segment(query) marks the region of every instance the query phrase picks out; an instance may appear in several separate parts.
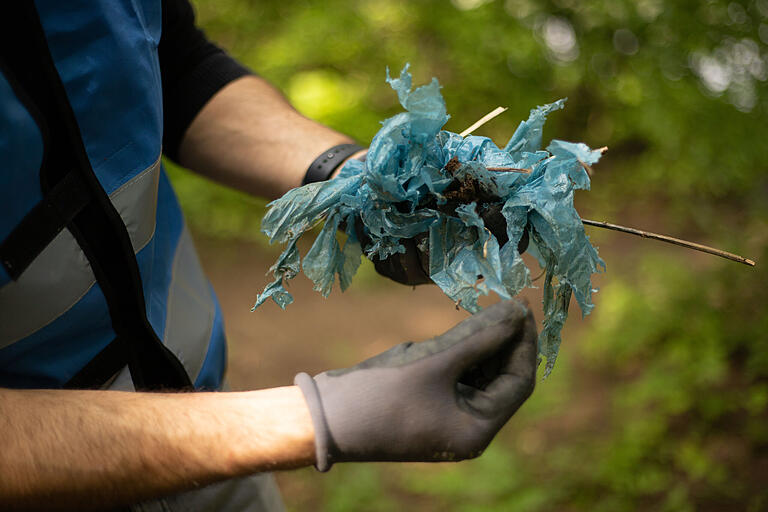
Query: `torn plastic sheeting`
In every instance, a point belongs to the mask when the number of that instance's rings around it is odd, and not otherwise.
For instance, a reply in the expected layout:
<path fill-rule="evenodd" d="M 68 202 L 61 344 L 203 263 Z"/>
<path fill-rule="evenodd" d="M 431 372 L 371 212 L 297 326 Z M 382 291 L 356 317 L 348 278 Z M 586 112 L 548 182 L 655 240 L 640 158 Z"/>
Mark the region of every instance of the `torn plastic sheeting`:
<path fill-rule="evenodd" d="M 387 120 L 371 142 L 366 162 L 349 161 L 335 179 L 294 189 L 270 204 L 261 226 L 271 241 L 289 244 L 272 269 L 274 279 L 258 297 L 254 309 L 271 297 L 282 309 L 294 300 L 284 285 L 298 273 L 301 260 L 295 241 L 322 221 L 323 228 L 305 257 L 302 268 L 320 293 L 327 297 L 338 274 L 342 290 L 347 288 L 359 266 L 361 255 L 383 258 L 405 250 L 402 240 L 422 235 L 421 248 L 429 247 L 429 276 L 455 302 L 472 313 L 479 311 L 478 296 L 494 292 L 504 299 L 517 295 L 523 288 L 532 286 L 530 273 L 516 247 L 526 231 L 530 236 L 529 250 L 546 270 L 544 293 L 544 326 L 539 339 L 539 351 L 546 359 L 545 375 L 552 370 L 560 344 L 560 334 L 567 315 L 571 293 L 585 315 L 593 308 L 591 276 L 605 266 L 590 243 L 573 204 L 574 189 L 589 189 L 590 180 L 583 165 L 595 164 L 601 155 L 584 144 L 554 140 L 542 151 L 542 130 L 548 114 L 564 107 L 564 99 L 532 110 L 528 119 L 521 123 L 503 150 L 487 137 L 473 136 L 464 137 L 440 129 L 449 119 L 437 80 L 411 91 L 411 76 L 406 65 L 398 78 L 386 77 L 406 111 Z M 490 205 L 500 209 L 506 223 L 507 240 L 502 247 L 480 216 Z M 530 174 L 488 171 L 487 167 L 510 167 L 530 169 Z M 343 225 L 347 236 L 342 248 L 335 234 Z M 366 245 L 362 248 L 354 223 L 365 233 Z M 476 195 L 470 198 L 461 195 L 464 186 Z M 455 156 L 459 166 L 448 164 Z"/>

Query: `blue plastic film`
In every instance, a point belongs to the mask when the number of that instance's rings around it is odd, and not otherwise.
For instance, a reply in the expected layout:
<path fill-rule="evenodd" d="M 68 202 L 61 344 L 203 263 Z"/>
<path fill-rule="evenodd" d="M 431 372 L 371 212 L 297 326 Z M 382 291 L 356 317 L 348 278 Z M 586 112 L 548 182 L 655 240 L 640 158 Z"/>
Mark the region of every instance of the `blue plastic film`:
<path fill-rule="evenodd" d="M 323 296 L 330 294 L 337 274 L 342 292 L 351 282 L 363 256 L 384 258 L 405 251 L 404 240 L 418 237 L 421 250 L 429 251 L 429 274 L 434 283 L 458 305 L 471 312 L 479 311 L 478 297 L 493 292 L 505 299 L 532 285 L 531 274 L 518 251 L 518 244 L 526 232 L 530 238 L 529 250 L 546 270 L 543 294 L 544 324 L 539 341 L 539 352 L 546 360 L 545 375 L 552 371 L 572 295 L 585 316 L 593 309 L 591 275 L 606 268 L 587 236 L 573 204 L 574 191 L 591 187 L 587 167 L 599 161 L 600 153 L 583 144 L 554 140 L 542 150 L 542 131 L 548 114 L 564 107 L 565 100 L 534 108 L 502 149 L 485 136 L 461 136 L 441 129 L 449 118 L 437 80 L 413 90 L 407 65 L 398 78 L 387 77 L 405 111 L 385 121 L 372 140 L 366 160 L 348 162 L 335 179 L 294 189 L 270 204 L 261 226 L 272 242 L 288 243 L 272 270 L 274 279 L 258 297 L 254 309 L 271 297 L 282 309 L 294 300 L 284 287 L 302 269 Z M 503 246 L 487 225 L 482 215 L 494 207 L 506 226 Z M 302 262 L 295 241 L 320 223 L 323 227 Z M 502 167 L 526 169 L 527 173 L 488 170 Z M 465 189 L 476 192 L 469 198 Z"/>

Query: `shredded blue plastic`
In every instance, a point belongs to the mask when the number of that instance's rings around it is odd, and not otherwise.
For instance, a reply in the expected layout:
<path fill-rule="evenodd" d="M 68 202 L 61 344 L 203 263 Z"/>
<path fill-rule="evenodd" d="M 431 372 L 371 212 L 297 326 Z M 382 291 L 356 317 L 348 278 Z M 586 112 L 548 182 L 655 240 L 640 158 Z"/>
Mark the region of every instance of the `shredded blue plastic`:
<path fill-rule="evenodd" d="M 411 91 L 411 78 L 407 64 L 398 78 L 386 77 L 406 111 L 387 120 L 373 139 L 365 162 L 349 161 L 335 179 L 294 189 L 270 204 L 261 226 L 271 241 L 288 244 L 271 270 L 275 278 L 258 297 L 254 309 L 271 297 L 282 309 L 294 301 L 283 285 L 300 272 L 301 259 L 295 241 L 321 221 L 325 224 L 303 261 L 303 272 L 313 281 L 315 289 L 327 297 L 338 274 L 342 292 L 349 285 L 360 264 L 362 254 L 384 258 L 405 250 L 401 240 L 429 233 L 421 247 L 429 250 L 429 276 L 446 295 L 469 312 L 478 312 L 478 295 L 493 292 L 507 299 L 532 286 L 529 270 L 518 252 L 518 244 L 526 230 L 530 236 L 529 250 L 546 270 L 544 285 L 544 326 L 539 339 L 539 353 L 546 358 L 545 376 L 551 372 L 561 343 L 561 331 L 567 317 L 569 301 L 573 294 L 584 316 L 593 309 L 591 275 L 606 267 L 589 241 L 573 202 L 574 189 L 590 189 L 590 180 L 583 164 L 595 164 L 601 155 L 584 144 L 553 140 L 545 150 L 541 150 L 543 126 L 549 113 L 564 107 L 564 99 L 532 110 L 528 119 L 521 123 L 505 147 L 500 149 L 487 137 L 474 136 L 463 137 L 441 129 L 449 118 L 437 80 Z M 438 207 L 447 203 L 443 193 L 453 181 L 474 179 L 493 201 L 462 204 L 452 210 Z M 508 240 L 501 248 L 497 239 L 486 227 L 480 213 L 491 204 L 502 205 Z M 487 167 L 510 167 L 532 170 L 529 174 L 489 171 Z M 363 248 L 354 227 L 357 218 L 369 240 Z M 342 248 L 336 236 L 341 225 L 347 237 Z M 458 157 L 459 169 L 445 169 L 447 162 Z"/>

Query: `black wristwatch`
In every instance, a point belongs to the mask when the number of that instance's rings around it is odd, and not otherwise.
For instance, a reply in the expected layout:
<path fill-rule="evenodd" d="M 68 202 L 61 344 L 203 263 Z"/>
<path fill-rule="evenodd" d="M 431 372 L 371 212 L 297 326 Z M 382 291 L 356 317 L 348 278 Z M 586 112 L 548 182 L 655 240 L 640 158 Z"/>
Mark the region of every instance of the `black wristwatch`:
<path fill-rule="evenodd" d="M 338 145 L 330 148 L 317 157 L 309 167 L 302 182 L 302 185 L 328 180 L 335 170 L 350 156 L 364 149 L 364 147 L 357 144 L 349 143 Z"/>

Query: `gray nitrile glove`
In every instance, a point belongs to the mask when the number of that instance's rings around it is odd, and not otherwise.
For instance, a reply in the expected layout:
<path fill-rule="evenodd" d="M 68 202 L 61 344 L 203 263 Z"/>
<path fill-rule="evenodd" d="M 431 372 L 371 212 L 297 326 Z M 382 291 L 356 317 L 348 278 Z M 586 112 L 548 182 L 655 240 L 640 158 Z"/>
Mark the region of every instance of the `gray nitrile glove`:
<path fill-rule="evenodd" d="M 357 461 L 454 461 L 476 457 L 484 450 L 494 436 L 532 392 L 535 380 L 537 345 L 536 327 L 532 314 L 518 301 L 506 301 L 487 308 L 462 322 L 441 336 L 419 343 L 404 343 L 350 368 L 325 372 L 313 378 L 302 372 L 294 378 L 307 400 L 315 429 L 317 468 L 326 472 L 334 462 Z"/>

